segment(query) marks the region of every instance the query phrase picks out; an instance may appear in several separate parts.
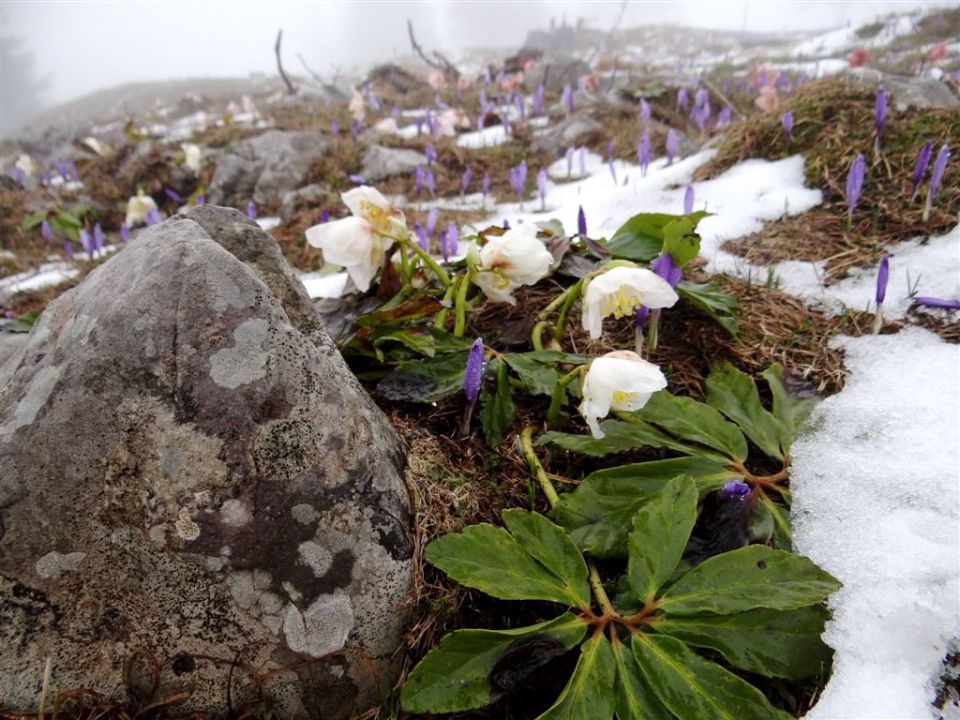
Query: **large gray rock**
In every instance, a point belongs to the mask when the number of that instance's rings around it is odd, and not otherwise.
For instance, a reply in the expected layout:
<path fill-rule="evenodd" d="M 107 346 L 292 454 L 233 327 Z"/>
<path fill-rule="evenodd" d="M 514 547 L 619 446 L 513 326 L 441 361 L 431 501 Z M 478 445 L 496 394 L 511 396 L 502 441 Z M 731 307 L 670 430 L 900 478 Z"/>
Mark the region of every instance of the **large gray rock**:
<path fill-rule="evenodd" d="M 228 149 L 217 156 L 215 170 L 207 196 L 208 202 L 244 208 L 251 198 L 257 205 L 278 203 L 285 193 L 298 187 L 312 162 L 324 155 L 327 150 L 327 140 L 322 133 L 270 130 L 254 137 L 245 139 L 231 144 Z"/>
<path fill-rule="evenodd" d="M 848 76 L 854 84 L 872 90 L 882 86 L 888 94 L 891 104 L 900 112 L 908 108 L 923 109 L 933 109 L 938 108 L 960 110 L 960 98 L 948 84 L 929 77 L 912 77 L 887 74 L 872 68 L 864 67 L 848 70 Z"/>
<path fill-rule="evenodd" d="M 362 168 L 360 173 L 366 182 L 377 182 L 398 175 L 412 174 L 418 166 L 427 166 L 427 156 L 415 150 L 398 148 L 390 148 L 378 145 L 370 145 L 364 153 L 362 160 Z"/>
<path fill-rule="evenodd" d="M 273 240 L 235 210 L 205 206 L 150 228 L 44 311 L 0 396 L 0 701 L 6 710 L 35 711 L 45 660 L 52 657 L 52 683 L 57 690 L 86 686 L 120 701 L 131 691 L 143 704 L 185 689 L 193 694 L 175 710 L 222 716 L 231 708 L 251 706 L 259 716 L 343 718 L 378 701 L 396 679 L 396 660 L 412 573 L 411 517 L 398 437 L 347 369 Z"/>
<path fill-rule="evenodd" d="M 531 148 L 534 152 L 545 152 L 554 156 L 562 155 L 568 148 L 577 143 L 580 138 L 588 133 L 602 130 L 602 124 L 583 113 L 576 113 L 559 123 L 539 132 L 532 141 Z"/>

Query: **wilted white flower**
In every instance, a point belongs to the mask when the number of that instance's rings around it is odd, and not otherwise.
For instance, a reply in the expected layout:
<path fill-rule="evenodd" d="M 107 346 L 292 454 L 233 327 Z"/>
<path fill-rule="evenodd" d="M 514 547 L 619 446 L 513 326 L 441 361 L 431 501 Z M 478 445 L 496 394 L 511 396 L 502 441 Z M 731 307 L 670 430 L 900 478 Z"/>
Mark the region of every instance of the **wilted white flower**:
<path fill-rule="evenodd" d="M 353 216 L 317 225 L 306 230 L 306 238 L 311 245 L 322 249 L 326 261 L 344 267 L 359 290 L 363 292 L 369 289 L 371 283 L 384 259 L 386 247 L 392 238 L 404 238 L 410 235 L 405 223 L 405 215 L 377 190 L 368 186 L 360 186 L 342 194 L 341 198 Z"/>
<path fill-rule="evenodd" d="M 101 157 L 106 156 L 107 152 L 106 146 L 93 136 L 90 136 L 82 140 L 82 144 Z"/>
<path fill-rule="evenodd" d="M 191 143 L 185 143 L 180 145 L 184 153 L 184 164 L 193 174 L 199 174 L 201 168 L 202 154 L 199 146 Z"/>
<path fill-rule="evenodd" d="M 128 201 L 125 222 L 129 229 L 138 225 L 146 224 L 147 217 L 150 212 L 159 210 L 153 198 L 145 194 L 141 188 L 137 195 L 130 197 Z"/>
<path fill-rule="evenodd" d="M 547 275 L 554 258 L 542 242 L 536 237 L 537 229 L 533 224 L 524 224 L 510 230 L 500 236 L 493 238 L 479 250 L 479 262 L 473 280 L 491 300 L 516 304 L 511 292 L 522 285 L 533 285 Z"/>
<path fill-rule="evenodd" d="M 668 383 L 658 366 L 644 360 L 633 351 L 615 351 L 595 359 L 591 362 L 582 386 L 582 402 L 579 408 L 595 439 L 602 439 L 605 435 L 599 427 L 599 420 L 607 416 L 611 410 L 630 412 L 642 409 L 654 392 L 664 389 Z"/>
<path fill-rule="evenodd" d="M 34 164 L 31 158 L 28 154 L 21 154 L 14 164 L 16 168 L 18 168 L 23 175 L 28 176 L 33 176 L 35 169 Z"/>
<path fill-rule="evenodd" d="M 601 338 L 603 319 L 611 315 L 618 319 L 633 314 L 641 305 L 654 309 L 670 307 L 678 300 L 678 296 L 668 282 L 649 269 L 623 266 L 619 266 L 606 271 L 590 280 L 582 297 L 582 327 L 589 332 L 591 339 Z"/>

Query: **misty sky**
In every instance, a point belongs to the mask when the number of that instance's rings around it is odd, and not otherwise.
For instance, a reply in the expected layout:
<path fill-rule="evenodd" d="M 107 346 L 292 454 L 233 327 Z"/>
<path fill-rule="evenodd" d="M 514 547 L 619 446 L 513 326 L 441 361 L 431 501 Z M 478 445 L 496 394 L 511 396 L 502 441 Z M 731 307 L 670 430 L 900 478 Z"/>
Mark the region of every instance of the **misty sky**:
<path fill-rule="evenodd" d="M 456 55 L 456 48 L 486 46 L 518 47 L 529 29 L 548 26 L 550 17 L 584 18 L 592 27 L 609 28 L 620 11 L 620 2 L 356 2 L 242 2 L 121 0 L 112 2 L 21 0 L 4 0 L 3 35 L 21 35 L 35 55 L 39 72 L 51 76 L 47 101 L 60 101 L 123 82 L 199 76 L 245 75 L 252 71 L 274 72 L 273 43 L 278 28 L 284 28 L 284 58 L 290 70 L 302 70 L 294 54 L 299 51 L 314 70 L 326 75 L 333 63 L 348 70 L 410 52 L 404 20 L 413 18 L 420 44 Z M 673 1 L 669 2 L 629 2 L 623 22 L 624 27 L 665 22 L 723 29 L 740 29 L 745 18 L 749 30 L 779 31 L 838 27 L 848 22 L 862 22 L 880 14 L 932 4 L 928 2 L 843 2 L 731 0 L 724 2 Z"/>

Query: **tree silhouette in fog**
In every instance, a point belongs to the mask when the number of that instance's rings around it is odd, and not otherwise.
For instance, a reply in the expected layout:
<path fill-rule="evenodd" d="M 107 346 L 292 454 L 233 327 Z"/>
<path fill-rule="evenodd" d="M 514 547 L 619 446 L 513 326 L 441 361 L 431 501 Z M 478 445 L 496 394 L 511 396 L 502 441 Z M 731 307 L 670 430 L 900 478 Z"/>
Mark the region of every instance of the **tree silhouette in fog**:
<path fill-rule="evenodd" d="M 28 49 L 24 38 L 10 34 L 8 30 L 9 21 L 5 12 L 0 18 L 0 69 L 0 128 L 4 137 L 11 131 L 22 125 L 45 104 L 44 96 L 49 86 L 49 78 L 38 75 L 33 53 Z"/>

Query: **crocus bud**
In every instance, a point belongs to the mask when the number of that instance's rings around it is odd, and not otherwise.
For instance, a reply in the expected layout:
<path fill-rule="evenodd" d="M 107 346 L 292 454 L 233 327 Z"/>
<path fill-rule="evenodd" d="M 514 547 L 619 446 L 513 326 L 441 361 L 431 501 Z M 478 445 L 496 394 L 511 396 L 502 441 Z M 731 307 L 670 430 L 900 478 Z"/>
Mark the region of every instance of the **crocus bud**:
<path fill-rule="evenodd" d="M 923 219 L 927 221 L 932 206 L 932 202 L 940 187 L 943 178 L 950 153 L 948 145 L 944 144 L 941 148 L 934 163 L 934 167 L 932 173 L 923 215 Z"/>
<path fill-rule="evenodd" d="M 586 151 L 585 147 L 581 146 L 578 153 L 578 160 L 580 176 L 582 178 L 586 177 Z"/>
<path fill-rule="evenodd" d="M 915 304 L 928 307 L 953 310 L 960 310 L 960 300 L 950 300 L 925 296 L 914 297 L 912 301 Z"/>
<path fill-rule="evenodd" d="M 424 171 L 422 166 L 418 165 L 415 170 L 415 191 L 418 196 L 422 194 L 425 176 Z"/>
<path fill-rule="evenodd" d="M 645 99 L 641 98 L 638 104 L 638 110 L 641 120 L 645 121 L 649 119 L 651 115 L 651 111 L 649 105 Z"/>
<path fill-rule="evenodd" d="M 666 149 L 668 160 L 668 165 L 672 165 L 674 159 L 677 154 L 679 140 L 677 132 L 672 128 L 668 130 L 666 137 Z"/>
<path fill-rule="evenodd" d="M 692 213 L 695 200 L 695 194 L 693 184 L 688 184 L 684 194 L 684 214 L 688 214 Z"/>
<path fill-rule="evenodd" d="M 644 128 L 638 145 L 637 152 L 638 161 L 641 167 L 642 174 L 645 176 L 651 159 L 651 144 L 649 132 Z"/>
<path fill-rule="evenodd" d="M 852 216 L 861 195 L 866 169 L 865 159 L 861 152 L 857 156 L 850 168 L 846 183 L 846 195 L 848 210 L 848 219 L 852 220 Z"/>
<path fill-rule="evenodd" d="M 885 298 L 885 294 L 889 276 L 889 255 L 884 255 L 879 265 L 876 283 L 876 291 L 875 298 L 878 309 L 883 303 Z"/>
<path fill-rule="evenodd" d="M 547 173 L 545 169 L 541 168 L 537 176 L 537 184 L 538 192 L 541 202 L 541 209 L 545 209 L 545 196 L 547 188 Z"/>
<path fill-rule="evenodd" d="M 916 197 L 921 183 L 927 167 L 932 156 L 933 142 L 928 140 L 922 147 L 916 163 L 912 178 L 912 186 L 911 201 Z"/>
<path fill-rule="evenodd" d="M 875 103 L 875 119 L 876 145 L 878 149 L 879 147 L 885 123 L 887 111 L 887 100 L 885 91 L 881 86 L 877 91 Z"/>
<path fill-rule="evenodd" d="M 742 481 L 738 480 L 726 483 L 721 490 L 721 497 L 726 500 L 739 501 L 746 501 L 751 492 L 750 486 Z"/>
<path fill-rule="evenodd" d="M 79 240 L 81 244 L 83 251 L 89 254 L 93 252 L 93 244 L 92 239 L 89 233 L 86 229 L 81 229 L 79 232 Z"/>
<path fill-rule="evenodd" d="M 45 243 L 50 243 L 53 237 L 52 229 L 48 221 L 44 219 L 41 224 L 41 235 Z"/>
<path fill-rule="evenodd" d="M 689 97 L 686 88 L 679 88 L 677 95 L 677 106 L 679 110 L 684 110 L 688 107 L 689 103 Z"/>
<path fill-rule="evenodd" d="M 438 209 L 435 207 L 428 212 L 425 229 L 428 236 L 432 236 L 436 227 L 438 216 Z"/>
<path fill-rule="evenodd" d="M 484 368 L 484 345 L 482 339 L 478 337 L 474 342 L 469 352 L 466 365 L 466 370 L 464 375 L 463 388 L 466 397 L 469 403 L 475 403 L 478 398 L 480 390 Z"/>
<path fill-rule="evenodd" d="M 448 255 L 456 255 L 458 250 L 459 231 L 456 225 L 453 221 L 449 221 L 446 233 L 446 238 Z"/>
<path fill-rule="evenodd" d="M 257 219 L 257 209 L 255 203 L 251 200 L 247 203 L 246 213 L 249 219 Z"/>
<path fill-rule="evenodd" d="M 582 237 L 587 237 L 587 226 L 585 213 L 581 204 L 578 210 L 577 222 L 578 230 L 578 234 Z"/>
<path fill-rule="evenodd" d="M 471 169 L 467 168 L 463 174 L 461 180 L 461 195 L 465 194 L 470 184 L 472 177 L 473 173 Z"/>
<path fill-rule="evenodd" d="M 794 124 L 794 119 L 792 111 L 788 111 L 783 114 L 781 122 L 784 131 L 790 140 L 792 141 L 792 132 Z"/>
<path fill-rule="evenodd" d="M 100 223 L 95 223 L 93 231 L 93 246 L 96 251 L 102 251 L 105 240 L 104 234 Z"/>
<path fill-rule="evenodd" d="M 435 180 L 434 175 L 431 168 L 427 168 L 425 175 L 425 183 L 427 188 L 431 195 L 435 194 Z"/>
<path fill-rule="evenodd" d="M 70 261 L 74 260 L 74 251 L 72 243 L 73 242 L 67 241 L 63 245 L 65 254 Z"/>
<path fill-rule="evenodd" d="M 423 226 L 420 222 L 416 222 L 414 228 L 414 233 L 416 234 L 420 248 L 426 252 L 429 252 L 429 241 L 428 236 Z"/>
<path fill-rule="evenodd" d="M 567 178 L 569 179 L 572 174 L 572 166 L 575 149 L 572 146 L 567 149 L 565 156 L 567 169 Z"/>
<path fill-rule="evenodd" d="M 121 242 L 125 244 L 129 241 L 130 231 L 128 226 L 125 222 L 121 224 L 119 230 L 119 234 Z"/>

